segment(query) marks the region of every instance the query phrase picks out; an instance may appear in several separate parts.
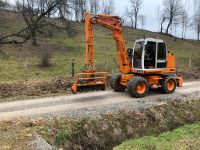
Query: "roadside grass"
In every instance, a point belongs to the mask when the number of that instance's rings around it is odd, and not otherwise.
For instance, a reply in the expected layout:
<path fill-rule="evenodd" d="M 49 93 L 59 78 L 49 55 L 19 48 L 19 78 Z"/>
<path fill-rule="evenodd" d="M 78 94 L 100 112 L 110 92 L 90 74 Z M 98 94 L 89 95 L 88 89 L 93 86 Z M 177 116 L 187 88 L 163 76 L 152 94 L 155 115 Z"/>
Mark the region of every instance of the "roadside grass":
<path fill-rule="evenodd" d="M 8 121 L 6 122 L 0 122 L 0 149 L 3 150 L 11 150 L 15 149 L 26 150 L 32 150 L 32 148 L 30 146 L 30 141 L 32 140 L 33 132 L 32 128 L 28 128 L 20 125 L 19 122 L 12 124 L 12 123 Z"/>
<path fill-rule="evenodd" d="M 28 43 L 21 45 L 1 45 L 0 50 L 0 82 L 4 82 L 18 80 L 24 80 L 26 75 L 28 79 L 47 79 L 58 76 L 62 76 L 67 77 L 71 76 L 71 61 L 75 58 L 75 73 L 81 72 L 85 67 L 84 62 L 85 46 L 84 27 L 84 23 L 78 23 L 72 22 L 71 24 L 78 33 L 73 37 L 68 36 L 67 33 L 63 32 L 55 31 L 49 27 L 50 31 L 54 31 L 52 37 L 48 37 L 42 36 L 37 37 L 39 45 L 43 43 L 47 44 L 52 45 L 50 54 L 51 56 L 50 62 L 51 66 L 44 68 L 39 67 L 40 59 L 38 55 L 38 51 L 39 47 L 33 47 Z M 172 37 L 151 32 L 142 30 L 135 30 L 125 27 L 124 30 L 124 36 L 125 40 L 126 48 L 133 47 L 135 40 L 139 37 L 143 37 L 144 35 L 147 37 L 157 38 L 158 37 L 166 41 L 168 48 L 176 55 L 177 59 L 177 66 L 182 70 L 188 68 L 189 58 L 192 58 L 192 67 L 200 67 L 199 59 L 200 53 L 200 48 L 198 45 L 194 45 L 192 42 L 185 40 L 177 39 L 177 41 Z M 116 68 L 117 64 L 117 54 L 116 45 L 112 37 L 112 32 L 97 25 L 94 32 L 95 46 L 95 58 L 96 70 L 104 70 L 106 69 L 111 72 Z M 23 20 L 20 15 L 9 13 L 9 15 L 2 15 L 2 18 L 0 20 L 0 33 L 3 33 L 3 35 L 7 35 L 15 32 L 23 28 L 24 24 Z M 27 69 L 25 69 L 25 64 L 27 64 Z M 61 22 L 57 22 L 58 24 Z"/>
<path fill-rule="evenodd" d="M 197 124 L 187 125 L 186 125 L 177 129 L 173 130 L 175 131 L 167 132 L 163 133 L 157 136 L 146 136 L 138 139 L 130 140 L 124 142 L 120 145 L 114 148 L 114 150 L 191 150 L 199 150 L 200 148 L 200 123 L 195 123 Z"/>

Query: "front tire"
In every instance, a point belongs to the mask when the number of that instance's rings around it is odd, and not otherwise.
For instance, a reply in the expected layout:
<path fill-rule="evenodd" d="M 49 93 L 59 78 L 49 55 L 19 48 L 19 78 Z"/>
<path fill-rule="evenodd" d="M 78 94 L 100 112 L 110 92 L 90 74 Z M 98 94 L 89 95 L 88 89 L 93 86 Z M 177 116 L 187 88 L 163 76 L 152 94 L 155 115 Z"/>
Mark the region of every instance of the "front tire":
<path fill-rule="evenodd" d="M 134 78 L 130 79 L 127 85 L 127 91 L 132 97 L 139 98 L 145 97 L 148 93 L 149 89 L 149 85 L 147 81 L 144 77 L 136 76 L 137 77 L 132 77 Z"/>
<path fill-rule="evenodd" d="M 116 92 L 121 92 L 125 90 L 125 87 L 120 84 L 121 74 L 115 74 L 117 75 L 113 75 L 110 80 L 110 87 Z"/>
<path fill-rule="evenodd" d="M 172 94 L 175 90 L 177 86 L 177 82 L 175 78 L 168 76 L 164 77 L 161 81 L 161 91 L 166 94 Z"/>

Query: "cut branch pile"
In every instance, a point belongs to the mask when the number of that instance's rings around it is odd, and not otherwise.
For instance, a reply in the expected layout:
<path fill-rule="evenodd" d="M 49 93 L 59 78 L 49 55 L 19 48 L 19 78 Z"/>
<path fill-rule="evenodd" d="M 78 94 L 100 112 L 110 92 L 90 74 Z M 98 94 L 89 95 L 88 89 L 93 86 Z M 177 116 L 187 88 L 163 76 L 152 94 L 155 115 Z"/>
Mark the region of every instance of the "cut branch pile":
<path fill-rule="evenodd" d="M 0 84 L 0 98 L 16 97 L 21 96 L 38 96 L 43 94 L 54 93 L 63 93 L 66 91 L 66 87 L 71 84 L 63 77 L 59 77 L 48 81 L 19 81 L 12 83 L 6 83 Z"/>

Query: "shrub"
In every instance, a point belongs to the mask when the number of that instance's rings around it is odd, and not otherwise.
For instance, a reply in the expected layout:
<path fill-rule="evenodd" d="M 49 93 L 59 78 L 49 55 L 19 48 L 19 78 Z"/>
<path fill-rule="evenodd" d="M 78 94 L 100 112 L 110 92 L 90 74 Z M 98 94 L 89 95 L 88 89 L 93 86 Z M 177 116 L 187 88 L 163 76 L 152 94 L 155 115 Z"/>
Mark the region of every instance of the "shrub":
<path fill-rule="evenodd" d="M 40 66 L 44 68 L 47 67 L 51 66 L 50 62 L 51 56 L 50 51 L 51 53 L 51 45 L 47 44 L 43 44 L 45 43 L 41 44 L 40 48 L 39 49 L 39 55 L 40 59 L 41 63 L 40 61 Z"/>

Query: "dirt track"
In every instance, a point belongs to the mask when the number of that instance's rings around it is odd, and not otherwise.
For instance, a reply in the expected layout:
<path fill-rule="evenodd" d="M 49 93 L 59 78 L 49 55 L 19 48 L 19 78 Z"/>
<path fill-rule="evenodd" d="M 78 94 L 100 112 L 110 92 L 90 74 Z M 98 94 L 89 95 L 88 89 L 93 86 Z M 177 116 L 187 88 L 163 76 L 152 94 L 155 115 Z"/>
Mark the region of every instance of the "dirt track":
<path fill-rule="evenodd" d="M 166 95 L 151 91 L 147 97 L 141 99 L 131 98 L 126 92 L 118 93 L 111 91 L 97 92 L 80 94 L 60 97 L 50 98 L 46 98 L 23 101 L 10 102 L 6 103 L 0 103 L 0 120 L 8 120 L 16 118 L 39 117 L 60 116 L 67 115 L 72 116 L 91 115 L 95 115 L 99 113 L 102 113 L 117 110 L 124 108 L 131 107 L 135 108 L 144 107 L 148 107 L 153 105 L 157 105 L 165 103 L 170 100 L 175 99 L 182 99 L 187 98 L 191 99 L 200 98 L 200 81 L 196 82 L 191 82 L 185 83 L 183 88 L 178 88 L 174 94 L 170 95 Z"/>

